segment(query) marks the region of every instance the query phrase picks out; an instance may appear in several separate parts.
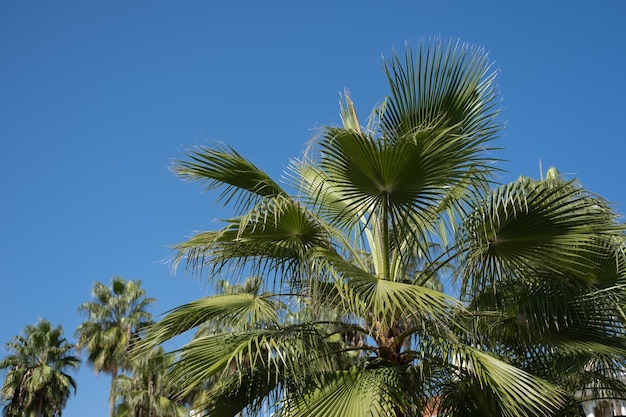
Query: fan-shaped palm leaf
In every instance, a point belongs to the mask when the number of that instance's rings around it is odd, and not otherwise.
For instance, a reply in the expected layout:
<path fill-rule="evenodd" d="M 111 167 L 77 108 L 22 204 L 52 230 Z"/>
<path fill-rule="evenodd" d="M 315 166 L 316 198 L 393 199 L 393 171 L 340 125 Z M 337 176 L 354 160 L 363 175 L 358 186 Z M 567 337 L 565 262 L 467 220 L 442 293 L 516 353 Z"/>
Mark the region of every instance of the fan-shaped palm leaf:
<path fill-rule="evenodd" d="M 411 373 L 405 368 L 376 368 L 358 370 L 354 369 L 335 373 L 328 375 L 324 381 L 324 385 L 303 396 L 291 399 L 279 415 L 286 417 L 368 417 L 392 415 L 397 416 L 413 416 L 420 409 L 419 405 L 425 400 L 421 395 L 420 388 L 411 377 Z"/>
<path fill-rule="evenodd" d="M 524 274 L 534 274 L 539 268 L 561 274 L 566 273 L 585 281 L 596 283 L 605 275 L 597 268 L 598 260 L 607 265 L 616 262 L 616 243 L 621 246 L 620 236 L 625 228 L 615 222 L 616 216 L 602 199 L 590 195 L 573 183 L 548 181 L 537 182 L 522 178 L 516 182 L 499 188 L 467 220 L 460 241 L 465 243 L 463 286 L 465 292 L 472 292 L 498 278 L 516 276 L 521 279 Z"/>

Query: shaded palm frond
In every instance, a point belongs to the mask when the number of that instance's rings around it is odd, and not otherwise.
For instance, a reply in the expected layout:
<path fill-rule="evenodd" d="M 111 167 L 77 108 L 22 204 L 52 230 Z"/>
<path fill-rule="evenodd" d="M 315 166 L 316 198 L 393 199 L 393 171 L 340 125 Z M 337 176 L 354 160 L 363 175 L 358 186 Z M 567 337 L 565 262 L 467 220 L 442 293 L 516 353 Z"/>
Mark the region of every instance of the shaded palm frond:
<path fill-rule="evenodd" d="M 320 374 L 336 369 L 345 359 L 345 355 L 338 344 L 330 340 L 316 326 L 309 324 L 295 324 L 272 329 L 257 329 L 240 332 L 211 334 L 196 338 L 178 350 L 179 359 L 168 374 L 168 378 L 177 384 L 180 395 L 184 397 L 214 377 L 227 377 L 234 374 L 239 377 L 245 370 L 263 372 L 264 378 L 279 378 L 272 383 L 279 383 L 286 379 L 298 384 L 318 378 Z"/>
<path fill-rule="evenodd" d="M 624 231 L 624 226 L 618 224 L 614 213 L 605 201 L 586 192 L 571 182 L 541 181 L 537 182 L 523 178 L 515 182 L 499 188 L 467 218 L 458 240 L 465 243 L 464 252 L 464 267 L 462 287 L 464 292 L 474 294 L 481 288 L 503 277 L 514 276 L 521 278 L 535 274 L 538 269 L 548 270 L 560 274 L 567 274 L 586 282 L 597 283 L 607 275 L 598 266 L 598 260 L 605 266 L 618 261 L 615 257 L 615 244 Z"/>
<path fill-rule="evenodd" d="M 275 375 L 274 369 L 264 369 L 260 366 L 255 369 L 244 369 L 237 373 L 212 380 L 193 402 L 193 408 L 195 412 L 202 412 L 212 417 L 232 417 L 242 413 L 253 415 L 269 415 L 273 411 L 277 411 L 281 396 L 278 392 L 281 388 L 280 378 Z"/>
<path fill-rule="evenodd" d="M 419 382 L 411 378 L 412 374 L 405 368 L 384 368 L 354 369 L 329 374 L 325 376 L 324 383 L 321 387 L 311 387 L 310 391 L 301 396 L 289 398 L 283 410 L 279 415 L 286 417 L 364 417 L 385 416 L 389 415 L 402 416 L 416 415 L 426 402 L 420 389 Z"/>
<path fill-rule="evenodd" d="M 440 352 L 444 361 L 454 364 L 458 370 L 455 377 L 450 378 L 446 381 L 442 392 L 441 409 L 442 415 L 461 416 L 478 416 L 481 411 L 487 415 L 498 415 L 510 417 L 529 416 L 543 416 L 548 415 L 557 410 L 563 405 L 566 395 L 562 390 L 540 378 L 507 363 L 487 353 L 465 345 L 443 343 L 449 347 Z M 464 406 L 455 395 L 467 395 L 466 400 L 470 412 L 472 405 L 476 408 L 472 413 L 465 414 L 454 408 Z M 461 389 L 461 383 L 466 387 Z"/>

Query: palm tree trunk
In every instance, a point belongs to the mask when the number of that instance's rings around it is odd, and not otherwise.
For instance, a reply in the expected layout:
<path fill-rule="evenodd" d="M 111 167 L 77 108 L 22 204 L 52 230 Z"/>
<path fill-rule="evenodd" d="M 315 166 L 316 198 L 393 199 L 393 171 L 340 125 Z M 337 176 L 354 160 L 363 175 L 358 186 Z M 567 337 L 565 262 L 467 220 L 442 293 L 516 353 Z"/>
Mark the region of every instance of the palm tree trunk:
<path fill-rule="evenodd" d="M 116 385 L 117 381 L 118 369 L 117 368 L 113 368 L 111 372 L 111 384 L 109 398 L 109 417 L 114 417 L 115 413 L 116 393 Z"/>
<path fill-rule="evenodd" d="M 44 394 L 43 396 L 40 392 L 38 395 L 38 396 L 36 409 L 35 414 L 36 417 L 43 417 L 43 406 Z"/>

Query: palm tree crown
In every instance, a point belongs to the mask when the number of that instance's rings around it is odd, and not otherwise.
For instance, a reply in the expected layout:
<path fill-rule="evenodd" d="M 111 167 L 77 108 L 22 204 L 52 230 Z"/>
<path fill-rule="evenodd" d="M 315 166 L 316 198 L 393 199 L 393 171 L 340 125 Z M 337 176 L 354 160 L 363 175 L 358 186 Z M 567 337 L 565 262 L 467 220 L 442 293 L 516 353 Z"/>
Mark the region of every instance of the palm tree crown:
<path fill-rule="evenodd" d="M 127 368 L 128 354 L 131 345 L 137 340 L 139 331 L 142 327 L 151 322 L 152 316 L 146 309 L 155 300 L 147 297 L 145 291 L 141 286 L 141 282 L 133 280 L 126 281 L 121 277 L 113 277 L 109 287 L 99 282 L 95 282 L 93 286 L 93 301 L 83 303 L 79 308 L 79 312 L 86 316 L 86 321 L 79 326 L 76 332 L 78 340 L 77 347 L 79 351 L 87 351 L 87 361 L 93 365 L 96 372 L 103 372 L 111 374 L 112 378 L 110 400 L 110 415 L 113 416 L 115 401 L 115 384 L 119 370 Z"/>
<path fill-rule="evenodd" d="M 580 384 L 564 385 L 562 365 L 552 367 L 554 376 L 535 372 L 540 360 L 556 364 L 562 357 L 551 356 L 558 342 L 563 358 L 567 352 L 580 352 L 589 335 L 602 334 L 606 354 L 623 353 L 623 317 L 614 309 L 602 316 L 600 310 L 585 310 L 602 290 L 623 301 L 623 287 L 614 285 L 623 279 L 624 231 L 605 202 L 555 175 L 538 182 L 526 179 L 491 191 L 495 171 L 492 142 L 498 137 L 501 127 L 493 74 L 484 50 L 459 43 L 425 42 L 402 56 L 394 55 L 383 64 L 391 94 L 362 127 L 351 99 L 346 95 L 341 102 L 342 127 L 327 127 L 311 144 L 303 158 L 292 162 L 286 183 L 296 191 L 291 193 L 238 153 L 226 146 L 204 147 L 189 150 L 185 159 L 174 164 L 174 171 L 183 178 L 204 183 L 208 189 L 221 188 L 223 201 L 234 202 L 238 213 L 219 230 L 203 232 L 176 246 L 175 261 L 212 279 L 226 276 L 235 281 L 251 274 L 262 277 L 262 291 L 213 295 L 177 308 L 148 330 L 147 339 L 153 346 L 208 322 L 219 331 L 202 333 L 180 349 L 169 375 L 184 396 L 211 381 L 204 408 L 210 416 L 232 416 L 246 409 L 253 413 L 270 408 L 281 416 L 418 416 L 438 401 L 440 415 L 546 416 L 562 411 Z M 544 295 L 543 302 L 517 307 L 527 327 L 505 328 L 511 304 L 530 292 Z M 461 299 L 437 290 L 435 282 L 447 270 L 459 280 Z M 561 309 L 545 307 L 552 292 L 567 276 L 571 283 Z M 564 348 L 562 334 L 578 331 Z M 519 283 L 509 295 L 510 281 Z"/>
<path fill-rule="evenodd" d="M 10 352 L 0 363 L 0 369 L 6 372 L 1 392 L 2 401 L 6 403 L 2 415 L 9 417 L 27 416 L 42 417 L 53 417 L 60 416 L 70 396 L 72 391 L 76 392 L 76 380 L 67 372 L 78 369 L 81 360 L 72 355 L 73 346 L 63 336 L 63 330 L 61 326 L 53 327 L 48 320 L 40 319 L 36 325 L 27 325 L 24 329 L 23 335 L 14 337 L 6 344 Z"/>

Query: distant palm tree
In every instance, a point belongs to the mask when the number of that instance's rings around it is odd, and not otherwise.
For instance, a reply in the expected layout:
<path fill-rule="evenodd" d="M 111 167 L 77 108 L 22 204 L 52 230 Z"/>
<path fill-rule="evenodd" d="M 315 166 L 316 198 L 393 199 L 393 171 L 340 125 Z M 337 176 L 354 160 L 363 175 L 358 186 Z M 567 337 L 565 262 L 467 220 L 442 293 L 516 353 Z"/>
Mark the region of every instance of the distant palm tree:
<path fill-rule="evenodd" d="M 95 372 L 104 372 L 111 375 L 111 383 L 109 401 L 110 417 L 114 417 L 116 397 L 116 382 L 120 370 L 128 368 L 129 349 L 137 338 L 139 330 L 153 319 L 147 308 L 155 300 L 147 297 L 145 291 L 138 280 L 125 281 L 122 277 L 113 277 L 109 287 L 99 282 L 94 283 L 92 293 L 94 301 L 83 303 L 79 308 L 79 312 L 85 316 L 86 320 L 78 327 L 76 334 L 78 341 L 77 346 L 78 352 L 87 351 L 87 361 L 94 366 Z"/>
<path fill-rule="evenodd" d="M 541 181 L 522 180 L 494 189 L 493 142 L 500 132 L 498 101 L 488 58 L 482 50 L 461 43 L 421 43 L 416 53 L 408 49 L 404 57 L 395 55 L 384 64 L 391 94 L 373 113 L 365 127 L 360 124 L 353 102 L 345 96 L 341 108 L 343 127 L 328 127 L 314 140 L 303 160 L 292 163 L 286 179 L 295 191 L 289 192 L 233 149 L 222 146 L 193 148 L 173 169 L 183 178 L 204 183 L 208 189 L 222 188 L 222 200 L 235 203 L 237 214 L 218 230 L 201 232 L 176 247 L 176 261 L 209 278 L 262 276 L 264 292 L 213 295 L 178 307 L 149 329 L 145 340 L 157 345 L 193 328 L 214 328 L 183 346 L 169 376 L 184 397 L 200 387 L 208 389 L 204 409 L 210 416 L 263 415 L 268 406 L 283 417 L 416 417 L 436 406 L 439 416 L 554 416 L 563 411 L 576 390 L 600 381 L 599 362 L 624 363 L 626 331 L 624 312 L 626 281 L 624 227 L 603 200 L 553 175 Z M 458 279 L 459 294 L 446 295 L 437 283 L 445 272 Z M 564 385 L 569 369 L 575 370 L 576 382 Z M 544 360 L 545 372 L 537 372 Z"/>
<path fill-rule="evenodd" d="M 173 357 L 164 354 L 163 349 L 159 348 L 152 351 L 145 355 L 136 356 L 132 365 L 132 371 L 130 375 L 118 375 L 117 396 L 122 399 L 117 408 L 116 417 L 184 417 L 188 415 L 188 411 L 182 402 L 174 398 L 174 392 L 171 386 L 166 385 L 164 375 L 168 367 L 172 365 Z"/>
<path fill-rule="evenodd" d="M 6 372 L 1 392 L 2 401 L 6 403 L 2 414 L 7 417 L 20 417 L 24 416 L 43 417 L 60 417 L 72 392 L 76 390 L 76 380 L 67 372 L 78 369 L 80 362 L 79 358 L 72 355 L 73 346 L 63 336 L 63 331 L 61 325 L 54 328 L 48 320 L 40 319 L 36 325 L 26 325 L 22 336 L 15 336 L 7 345 L 10 353 L 0 363 L 0 369 Z"/>

